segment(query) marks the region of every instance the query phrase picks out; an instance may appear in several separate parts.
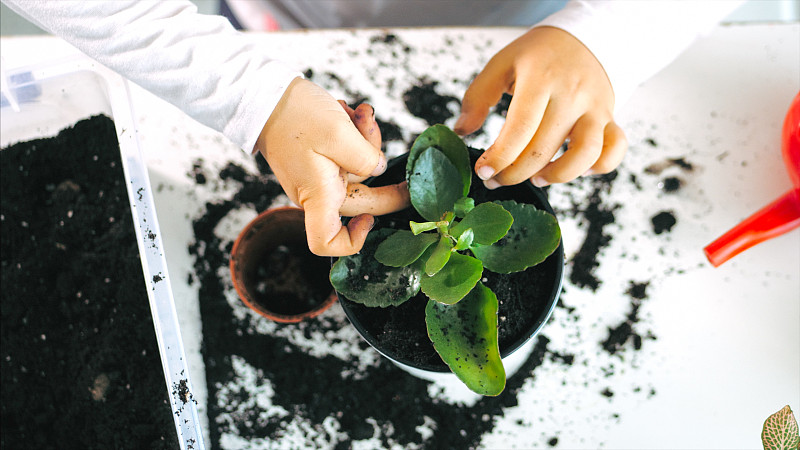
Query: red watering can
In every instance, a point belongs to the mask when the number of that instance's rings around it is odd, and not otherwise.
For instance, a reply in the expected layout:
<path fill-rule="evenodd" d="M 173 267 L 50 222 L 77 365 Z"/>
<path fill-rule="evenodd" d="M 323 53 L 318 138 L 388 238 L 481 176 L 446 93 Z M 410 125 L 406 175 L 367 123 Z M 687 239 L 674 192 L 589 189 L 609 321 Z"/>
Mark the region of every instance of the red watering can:
<path fill-rule="evenodd" d="M 791 105 L 785 119 L 782 132 L 782 154 L 788 171 L 793 183 L 793 188 L 773 202 L 749 217 L 704 248 L 705 254 L 713 266 L 718 266 L 734 256 L 747 249 L 764 241 L 780 235 L 800 226 L 800 93 L 797 94 Z"/>

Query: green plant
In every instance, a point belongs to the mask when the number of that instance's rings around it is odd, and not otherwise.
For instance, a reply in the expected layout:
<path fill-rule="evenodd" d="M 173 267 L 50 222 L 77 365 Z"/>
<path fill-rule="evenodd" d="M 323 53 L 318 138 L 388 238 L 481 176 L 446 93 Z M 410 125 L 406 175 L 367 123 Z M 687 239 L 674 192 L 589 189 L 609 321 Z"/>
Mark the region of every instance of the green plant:
<path fill-rule="evenodd" d="M 779 411 L 771 415 L 765 422 L 763 426 L 761 435 L 763 446 L 765 450 L 781 450 L 800 449 L 800 434 L 798 431 L 798 424 L 789 406 L 787 405 Z"/>
<path fill-rule="evenodd" d="M 561 236 L 556 217 L 531 205 L 509 201 L 488 202 L 477 204 L 469 197 L 472 175 L 468 150 L 462 139 L 442 124 L 428 129 L 417 138 L 409 152 L 405 173 L 412 205 L 425 222 L 411 222 L 408 230 L 376 230 L 370 234 L 362 252 L 356 255 L 339 258 L 332 267 L 330 277 L 333 286 L 350 300 L 372 307 L 398 306 L 421 291 L 428 297 L 425 316 L 428 335 L 441 358 L 466 386 L 481 395 L 497 395 L 504 389 L 506 378 L 498 347 L 498 300 L 495 294 L 481 282 L 484 270 L 499 273 L 519 272 L 544 261 L 559 245 Z"/>

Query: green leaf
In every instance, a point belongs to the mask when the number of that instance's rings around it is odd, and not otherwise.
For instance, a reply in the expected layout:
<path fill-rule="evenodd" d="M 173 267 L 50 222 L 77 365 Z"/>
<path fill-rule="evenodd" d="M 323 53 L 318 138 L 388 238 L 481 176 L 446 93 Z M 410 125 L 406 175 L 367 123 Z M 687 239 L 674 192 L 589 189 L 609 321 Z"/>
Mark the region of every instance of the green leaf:
<path fill-rule="evenodd" d="M 415 235 L 428 231 L 433 230 L 437 228 L 437 222 L 427 222 L 419 223 L 412 221 L 409 222 L 411 232 Z"/>
<path fill-rule="evenodd" d="M 796 449 L 800 448 L 800 433 L 796 419 L 789 406 L 787 405 L 779 411 L 771 415 L 764 423 L 761 436 L 764 450 L 777 450 Z"/>
<path fill-rule="evenodd" d="M 434 301 L 429 301 L 426 307 L 426 322 L 429 336 L 437 352 L 455 375 L 473 391 L 481 395 L 496 396 L 503 391 L 506 381 L 505 371 L 499 353 L 497 324 L 498 301 L 495 293 L 479 282 L 476 287 L 461 301 L 453 305 L 442 304 Z"/>
<path fill-rule="evenodd" d="M 386 228 L 369 233 L 362 251 L 355 255 L 340 257 L 333 265 L 330 272 L 330 280 L 335 289 L 350 300 L 371 307 L 378 307 L 395 306 L 403 303 L 419 291 L 421 273 L 418 267 L 414 266 L 395 268 L 385 266 L 375 259 L 374 253 L 379 243 L 395 231 Z"/>
<path fill-rule="evenodd" d="M 474 209 L 475 205 L 474 199 L 467 197 L 463 197 L 457 201 L 454 206 L 454 212 L 457 217 L 462 218 L 473 209 Z"/>
<path fill-rule="evenodd" d="M 408 178 L 408 185 L 411 202 L 414 207 L 422 217 L 429 221 L 440 221 L 445 213 L 452 210 L 455 202 L 462 197 L 462 185 L 457 170 L 443 153 L 433 148 L 423 150 L 417 159 L 412 172 Z"/>
<path fill-rule="evenodd" d="M 474 243 L 482 245 L 489 245 L 504 237 L 511 227 L 514 219 L 510 213 L 503 208 L 500 204 L 492 202 L 488 202 L 479 204 L 466 215 L 463 220 L 453 227 L 452 226 L 451 232 L 453 236 L 458 236 L 465 230 L 471 228 L 474 234 Z"/>
<path fill-rule="evenodd" d="M 464 250 L 468 248 L 472 245 L 474 238 L 474 234 L 473 229 L 469 228 L 461 233 L 458 238 L 456 246 L 453 248 L 456 250 Z"/>
<path fill-rule="evenodd" d="M 520 204 L 514 201 L 503 201 L 497 202 L 510 213 L 514 219 L 512 226 L 504 238 L 489 246 L 473 246 L 471 249 L 476 257 L 481 260 L 486 268 L 496 273 L 509 273 L 521 271 L 540 263 L 553 253 L 560 243 L 561 233 L 557 220 L 554 216 L 544 211 L 538 210 L 532 205 L 526 204 Z"/>
<path fill-rule="evenodd" d="M 437 245 L 430 256 L 426 261 L 425 270 L 426 273 L 429 277 L 434 275 L 442 269 L 451 257 L 453 245 L 451 240 L 445 236 L 441 236 Z"/>
<path fill-rule="evenodd" d="M 456 303 L 471 291 L 482 275 L 483 267 L 480 261 L 470 256 L 451 251 L 449 259 L 442 269 L 432 276 L 423 275 L 420 281 L 420 288 L 429 298 L 438 302 L 450 304 Z"/>
<path fill-rule="evenodd" d="M 379 244 L 375 253 L 375 258 L 384 265 L 392 267 L 402 267 L 410 265 L 419 258 L 428 247 L 437 241 L 437 234 L 428 234 L 416 235 L 410 231 L 404 230 L 398 230 Z"/>
<path fill-rule="evenodd" d="M 462 139 L 454 132 L 446 126 L 439 124 L 428 128 L 417 138 L 410 149 L 406 167 L 406 179 L 408 180 L 414 166 L 420 154 L 425 150 L 431 147 L 438 149 L 446 155 L 450 161 L 456 168 L 461 178 L 463 188 L 461 196 L 467 196 L 469 192 L 472 176 L 470 160 L 467 148 Z"/>

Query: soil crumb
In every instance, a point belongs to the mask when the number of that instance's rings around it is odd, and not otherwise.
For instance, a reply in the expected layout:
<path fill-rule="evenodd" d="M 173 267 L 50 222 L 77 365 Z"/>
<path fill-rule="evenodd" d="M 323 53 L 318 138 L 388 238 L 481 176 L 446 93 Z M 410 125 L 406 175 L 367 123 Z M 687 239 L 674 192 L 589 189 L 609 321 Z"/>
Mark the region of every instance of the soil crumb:
<path fill-rule="evenodd" d="M 426 121 L 428 125 L 442 124 L 455 115 L 450 105 L 452 104 L 455 110 L 459 107 L 460 101 L 457 97 L 439 94 L 436 90 L 438 82 L 434 81 L 422 81 L 420 84 L 413 86 L 403 94 L 403 99 L 408 110 L 413 115 Z"/>
<path fill-rule="evenodd" d="M 671 212 L 667 211 L 662 211 L 656 215 L 651 218 L 651 222 L 653 227 L 654 234 L 661 234 L 666 232 L 670 232 L 674 226 L 677 222 L 675 215 Z"/>

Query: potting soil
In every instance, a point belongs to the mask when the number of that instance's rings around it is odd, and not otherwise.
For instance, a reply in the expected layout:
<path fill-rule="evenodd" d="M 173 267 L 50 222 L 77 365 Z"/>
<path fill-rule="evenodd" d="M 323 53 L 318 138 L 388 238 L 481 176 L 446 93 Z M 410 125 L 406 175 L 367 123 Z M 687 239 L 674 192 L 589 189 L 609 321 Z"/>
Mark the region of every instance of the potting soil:
<path fill-rule="evenodd" d="M 134 232 L 114 124 L 108 117 L 98 116 L 78 122 L 54 137 L 18 143 L 0 151 L 0 248 L 2 275 L 2 360 L 2 429 L 0 445 L 3 449 L 170 449 L 178 447 Z"/>

